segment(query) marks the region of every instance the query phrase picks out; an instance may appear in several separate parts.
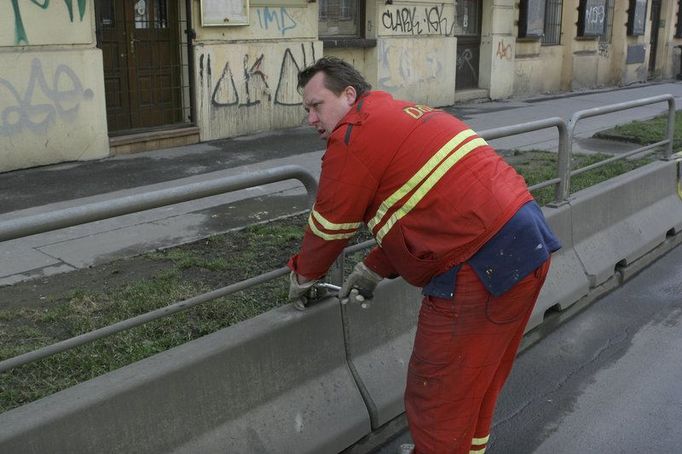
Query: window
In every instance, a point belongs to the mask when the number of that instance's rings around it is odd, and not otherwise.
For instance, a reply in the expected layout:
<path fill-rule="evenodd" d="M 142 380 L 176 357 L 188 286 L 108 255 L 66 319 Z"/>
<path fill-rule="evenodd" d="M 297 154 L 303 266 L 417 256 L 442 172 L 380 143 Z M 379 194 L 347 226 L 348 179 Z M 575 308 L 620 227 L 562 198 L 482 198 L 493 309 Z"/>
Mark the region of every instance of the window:
<path fill-rule="evenodd" d="M 531 38 L 536 37 L 542 37 L 544 33 L 545 9 L 545 0 L 525 0 L 520 3 L 519 20 L 519 36 Z"/>
<path fill-rule="evenodd" d="M 361 27 L 362 22 L 359 5 L 364 2 L 357 0 L 319 0 L 319 36 L 323 38 L 356 38 L 361 37 Z"/>
<path fill-rule="evenodd" d="M 456 36 L 477 36 L 481 33 L 480 28 L 481 6 L 480 0 L 457 0 L 455 3 L 455 20 L 452 27 L 452 34 Z"/>
<path fill-rule="evenodd" d="M 628 21 L 627 25 L 628 31 L 628 35 L 635 36 L 639 36 L 644 35 L 646 18 L 647 0 L 630 0 L 628 14 Z"/>
<path fill-rule="evenodd" d="M 540 38 L 543 45 L 556 45 L 560 44 L 561 36 L 562 0 L 522 0 L 520 4 L 519 17 L 519 37 L 532 38 Z"/>
<path fill-rule="evenodd" d="M 676 16 L 677 21 L 675 31 L 676 29 L 675 37 L 678 38 L 682 38 L 682 1 L 678 1 L 678 5 L 677 18 Z"/>
<path fill-rule="evenodd" d="M 168 27 L 168 9 L 167 0 L 137 0 L 134 5 L 134 23 L 136 29 L 146 29 L 155 28 L 160 29 Z"/>
<path fill-rule="evenodd" d="M 562 4 L 563 0 L 547 0 L 545 8 L 544 25 L 544 34 L 542 38 L 542 45 L 557 45 L 561 44 L 561 33 L 562 11 Z"/>
<path fill-rule="evenodd" d="M 596 37 L 601 36 L 605 33 L 607 10 L 606 0 L 581 0 L 579 7 L 578 30 L 578 36 L 589 37 Z"/>

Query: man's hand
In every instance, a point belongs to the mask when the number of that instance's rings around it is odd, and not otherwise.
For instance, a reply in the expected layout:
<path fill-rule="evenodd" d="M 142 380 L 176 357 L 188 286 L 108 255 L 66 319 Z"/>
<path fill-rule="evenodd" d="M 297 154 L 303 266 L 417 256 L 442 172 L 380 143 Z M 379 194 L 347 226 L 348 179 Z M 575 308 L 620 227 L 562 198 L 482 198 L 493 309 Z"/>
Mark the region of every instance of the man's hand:
<path fill-rule="evenodd" d="M 378 274 L 368 268 L 363 262 L 359 262 L 355 266 L 353 271 L 345 280 L 339 292 L 338 297 L 343 305 L 349 302 L 360 303 L 364 309 L 368 306 L 368 302 L 373 298 L 375 289 L 378 284 L 383 278 Z"/>
<path fill-rule="evenodd" d="M 311 299 L 318 298 L 310 294 L 317 291 L 312 287 L 319 280 L 308 280 L 291 270 L 290 277 L 289 300 L 291 300 L 295 308 L 299 310 L 304 310 Z"/>

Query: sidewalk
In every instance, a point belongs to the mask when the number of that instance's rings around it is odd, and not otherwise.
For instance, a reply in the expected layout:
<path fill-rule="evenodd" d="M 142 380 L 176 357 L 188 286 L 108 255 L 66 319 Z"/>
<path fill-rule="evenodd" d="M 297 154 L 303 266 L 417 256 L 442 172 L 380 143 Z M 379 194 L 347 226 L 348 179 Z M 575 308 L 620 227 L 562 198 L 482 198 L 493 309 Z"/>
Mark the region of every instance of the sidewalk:
<path fill-rule="evenodd" d="M 67 163 L 0 174 L 0 222 L 20 217 L 224 176 L 237 175 L 288 164 L 298 164 L 317 176 L 324 145 L 311 128 L 303 127 L 256 135 L 207 142 L 189 146 L 110 158 L 97 161 Z M 0 286 L 86 267 L 155 249 L 186 243 L 242 225 L 305 209 L 305 192 L 298 182 L 288 181 L 92 223 L 0 243 Z M 445 108 L 479 131 L 558 116 L 568 121 L 576 111 L 664 94 L 674 94 L 677 106 L 682 106 L 682 82 L 665 82 L 618 89 L 601 90 L 522 100 L 459 104 Z M 580 123 L 576 131 L 579 137 L 573 152 L 601 152 L 614 153 L 627 150 L 627 146 L 600 141 L 589 138 L 597 131 L 634 120 L 645 119 L 661 114 L 668 108 L 665 102 L 593 118 Z M 498 150 L 519 149 L 557 150 L 558 137 L 555 128 L 489 141 Z"/>

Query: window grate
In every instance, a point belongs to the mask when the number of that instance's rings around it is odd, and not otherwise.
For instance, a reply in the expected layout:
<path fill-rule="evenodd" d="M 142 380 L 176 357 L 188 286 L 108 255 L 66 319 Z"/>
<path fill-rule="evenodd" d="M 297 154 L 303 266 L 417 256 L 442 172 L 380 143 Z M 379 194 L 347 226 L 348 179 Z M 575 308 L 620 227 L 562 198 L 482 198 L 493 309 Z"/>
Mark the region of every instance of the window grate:
<path fill-rule="evenodd" d="M 611 43 L 613 26 L 614 4 L 614 0 L 607 0 L 607 5 L 606 20 L 605 27 L 603 35 L 600 35 L 599 40 L 600 43 Z"/>
<path fill-rule="evenodd" d="M 545 9 L 544 28 L 544 34 L 542 38 L 542 45 L 557 45 L 561 44 L 561 32 L 562 10 L 562 4 L 563 0 L 547 0 Z"/>

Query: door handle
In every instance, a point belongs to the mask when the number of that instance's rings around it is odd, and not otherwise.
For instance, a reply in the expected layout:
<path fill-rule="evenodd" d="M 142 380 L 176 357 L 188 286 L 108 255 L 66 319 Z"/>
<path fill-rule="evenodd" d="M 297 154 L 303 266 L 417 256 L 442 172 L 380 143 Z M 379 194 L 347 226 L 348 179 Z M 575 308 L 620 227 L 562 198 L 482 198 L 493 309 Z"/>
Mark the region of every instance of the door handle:
<path fill-rule="evenodd" d="M 139 41 L 138 39 L 132 38 L 131 37 L 129 47 L 130 45 L 130 54 L 133 55 L 135 54 L 135 42 Z"/>

